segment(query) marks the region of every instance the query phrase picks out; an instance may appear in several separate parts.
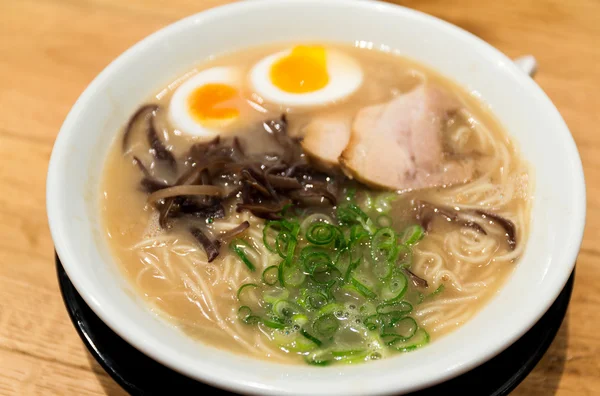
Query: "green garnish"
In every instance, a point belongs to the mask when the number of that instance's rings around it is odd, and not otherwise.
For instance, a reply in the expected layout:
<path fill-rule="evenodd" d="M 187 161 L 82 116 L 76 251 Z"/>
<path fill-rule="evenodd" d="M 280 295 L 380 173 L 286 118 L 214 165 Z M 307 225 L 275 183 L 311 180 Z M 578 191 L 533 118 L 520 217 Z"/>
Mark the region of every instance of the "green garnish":
<path fill-rule="evenodd" d="M 247 256 L 247 252 L 252 248 L 246 241 L 242 239 L 236 238 L 231 241 L 229 245 L 230 248 L 247 267 L 250 271 L 254 272 L 256 268 L 255 266 Z"/>
<path fill-rule="evenodd" d="M 259 326 L 265 334 L 269 334 L 273 343 L 286 351 L 303 355 L 307 363 L 320 366 L 336 363 L 352 364 L 381 357 L 394 351 L 407 352 L 425 345 L 429 340 L 429 335 L 412 315 L 414 306 L 426 298 L 432 298 L 443 290 L 443 285 L 427 296 L 414 289 L 404 272 L 412 266 L 412 249 L 425 235 L 423 228 L 417 225 L 410 225 L 398 232 L 393 228 L 392 218 L 386 214 L 390 208 L 389 203 L 398 195 L 385 193 L 377 196 L 359 196 L 351 190 L 335 210 L 335 214 L 314 212 L 304 214 L 298 207 L 281 214 L 282 219 L 268 221 L 263 230 L 263 242 L 266 249 L 280 256 L 280 263 L 266 268 L 262 274 L 262 282 L 243 284 L 238 291 L 240 306 L 237 318 L 245 324 Z M 234 239 L 229 248 L 254 272 L 254 249 L 242 239 Z M 360 198 L 362 207 L 355 203 Z"/>
<path fill-rule="evenodd" d="M 276 284 L 279 280 L 278 277 L 279 267 L 274 265 L 274 266 L 267 267 L 263 272 L 262 277 L 263 282 L 267 285 L 271 286 Z"/>

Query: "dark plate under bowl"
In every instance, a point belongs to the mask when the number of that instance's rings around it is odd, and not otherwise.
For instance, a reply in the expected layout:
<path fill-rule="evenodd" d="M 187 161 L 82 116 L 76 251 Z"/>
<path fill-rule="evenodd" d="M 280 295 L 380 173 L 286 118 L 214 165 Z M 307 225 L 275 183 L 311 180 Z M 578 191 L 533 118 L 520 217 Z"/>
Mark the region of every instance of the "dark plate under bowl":
<path fill-rule="evenodd" d="M 208 392 L 229 393 L 191 379 L 172 370 L 151 359 L 123 340 L 98 318 L 83 300 L 69 279 L 57 256 L 56 258 L 57 272 L 61 291 L 68 312 L 72 321 L 88 350 L 109 375 L 128 392 L 133 395 L 177 394 L 179 389 L 193 395 Z M 562 292 L 551 307 L 529 332 L 500 354 L 484 364 L 460 376 L 428 389 L 413 393 L 412 396 L 447 395 L 463 394 L 467 388 L 470 394 L 481 396 L 491 395 L 495 396 L 508 395 L 532 370 L 547 350 L 559 329 L 567 310 L 573 288 L 574 271 Z"/>

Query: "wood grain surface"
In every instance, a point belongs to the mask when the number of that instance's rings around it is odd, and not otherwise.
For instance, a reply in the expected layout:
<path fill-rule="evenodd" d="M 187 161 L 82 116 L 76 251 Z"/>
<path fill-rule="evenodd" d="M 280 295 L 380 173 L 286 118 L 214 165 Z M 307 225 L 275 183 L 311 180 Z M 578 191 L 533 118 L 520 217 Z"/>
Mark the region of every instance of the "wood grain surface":
<path fill-rule="evenodd" d="M 87 84 L 114 58 L 143 37 L 180 18 L 226 2 L 218 0 L 0 0 L 0 367 L 0 395 L 120 395 L 124 393 L 90 357 L 69 320 L 59 293 L 53 258 L 53 247 L 48 228 L 45 209 L 45 182 L 48 161 L 54 139 L 65 116 Z M 582 156 L 587 183 L 588 213 L 584 242 L 578 259 L 575 288 L 568 314 L 551 348 L 535 369 L 513 394 L 520 395 L 554 395 L 567 396 L 600 394 L 600 174 L 600 100 L 598 94 L 600 83 L 600 3 L 596 0 L 408 0 L 396 2 L 432 14 L 464 28 L 492 44 L 511 57 L 532 53 L 539 59 L 540 68 L 536 80 L 558 107 L 572 131 Z"/>

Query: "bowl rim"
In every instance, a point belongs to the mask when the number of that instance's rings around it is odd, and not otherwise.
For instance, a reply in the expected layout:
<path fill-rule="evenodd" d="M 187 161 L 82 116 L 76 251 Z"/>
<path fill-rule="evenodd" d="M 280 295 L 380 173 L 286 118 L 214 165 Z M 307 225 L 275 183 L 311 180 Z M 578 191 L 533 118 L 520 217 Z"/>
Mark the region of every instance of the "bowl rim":
<path fill-rule="evenodd" d="M 62 154 L 66 151 L 69 141 L 69 135 L 80 113 L 97 93 L 97 88 L 111 79 L 112 74 L 144 48 L 151 47 L 162 42 L 163 37 L 191 25 L 199 25 L 208 19 L 225 17 L 232 11 L 268 8 L 272 4 L 286 3 L 316 8 L 325 3 L 319 0 L 253 0 L 233 3 L 209 9 L 187 17 L 168 25 L 144 38 L 122 53 L 98 74 L 79 97 L 67 116 L 60 130 L 53 148 L 48 170 L 46 201 L 50 231 L 58 254 L 71 280 L 85 301 L 106 324 L 129 343 L 152 358 L 188 376 L 223 388 L 241 392 L 259 392 L 263 394 L 287 394 L 297 390 L 273 388 L 261 385 L 260 381 L 248 382 L 227 378 L 222 375 L 195 370 L 180 363 L 164 344 L 150 346 L 144 341 L 133 336 L 139 329 L 132 331 L 131 326 L 124 324 L 125 315 L 107 309 L 108 303 L 102 304 L 103 296 L 92 293 L 86 287 L 89 281 L 78 269 L 78 256 L 66 248 L 67 242 L 63 211 L 55 198 L 61 189 L 59 171 Z M 574 209 L 573 219 L 576 232 L 567 236 L 571 242 L 566 245 L 565 256 L 570 258 L 570 263 L 565 265 L 561 274 L 552 285 L 553 293 L 537 304 L 529 323 L 522 325 L 518 331 L 471 359 L 448 369 L 434 380 L 415 384 L 411 387 L 404 386 L 404 390 L 410 391 L 430 386 L 461 374 L 490 359 L 522 336 L 547 311 L 566 283 L 571 273 L 582 242 L 585 223 L 586 205 L 585 181 L 580 157 L 572 135 L 557 109 L 540 87 L 514 65 L 510 59 L 489 44 L 463 29 L 425 13 L 397 5 L 368 0 L 327 0 L 327 6 L 332 5 L 394 13 L 426 23 L 433 23 L 445 28 L 448 32 L 462 38 L 474 46 L 476 50 L 506 64 L 509 73 L 513 74 L 526 89 L 534 94 L 537 101 L 544 101 L 556 114 L 562 123 L 558 126 L 568 157 L 576 171 L 572 176 L 575 181 L 576 190 L 572 191 L 578 204 Z M 398 390 L 400 383 L 386 383 L 372 390 L 372 394 L 387 394 Z M 360 394 L 349 392 L 343 393 L 339 391 L 335 394 Z"/>

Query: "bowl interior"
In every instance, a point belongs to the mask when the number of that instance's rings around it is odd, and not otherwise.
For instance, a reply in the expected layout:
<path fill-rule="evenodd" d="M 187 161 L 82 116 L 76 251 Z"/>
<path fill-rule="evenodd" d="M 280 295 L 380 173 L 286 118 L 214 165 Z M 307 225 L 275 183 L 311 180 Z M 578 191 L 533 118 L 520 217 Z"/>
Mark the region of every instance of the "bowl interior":
<path fill-rule="evenodd" d="M 233 390 L 265 394 L 320 393 L 352 395 L 409 391 L 433 384 L 460 373 L 488 359 L 522 335 L 548 308 L 568 279 L 581 241 L 585 211 L 583 173 L 575 145 L 563 120 L 543 92 L 508 59 L 492 48 L 464 31 L 431 17 L 399 7 L 372 2 L 335 0 L 324 2 L 316 0 L 266 1 L 245 2 L 212 10 L 183 20 L 149 37 L 122 55 L 97 77 L 76 103 L 62 128 L 53 151 L 48 178 L 47 198 L 50 226 L 58 253 L 71 280 L 89 305 L 109 326 L 130 343 L 157 360 L 187 375 Z M 453 333 L 416 352 L 359 366 L 320 368 L 278 365 L 224 352 L 193 341 L 148 311 L 121 276 L 110 255 L 100 229 L 98 199 L 103 162 L 112 140 L 135 109 L 159 88 L 210 56 L 264 43 L 298 41 L 303 40 L 344 42 L 376 49 L 394 50 L 436 69 L 482 97 L 519 146 L 535 171 L 535 190 L 532 225 L 527 249 L 515 272 L 495 298 L 472 320 Z"/>

